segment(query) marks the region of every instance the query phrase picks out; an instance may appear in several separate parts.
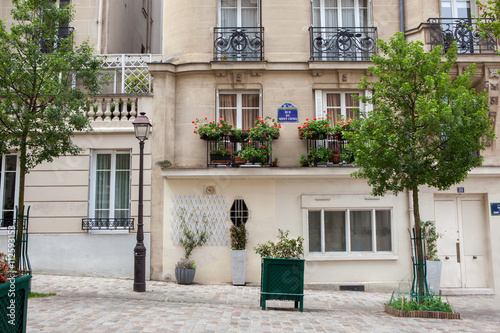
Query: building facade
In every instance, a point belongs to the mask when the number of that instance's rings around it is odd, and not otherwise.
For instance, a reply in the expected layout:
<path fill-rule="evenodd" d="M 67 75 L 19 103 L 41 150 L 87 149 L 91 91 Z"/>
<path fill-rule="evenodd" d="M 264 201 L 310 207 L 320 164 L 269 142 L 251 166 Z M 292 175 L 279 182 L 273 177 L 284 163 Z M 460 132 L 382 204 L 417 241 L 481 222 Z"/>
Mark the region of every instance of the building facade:
<path fill-rule="evenodd" d="M 131 181 L 128 218 L 136 218 L 138 146 L 130 125 L 110 103 L 122 100 L 122 106 L 132 99 L 136 111 L 145 111 L 153 124 L 152 137 L 147 141 L 146 206 L 146 229 L 151 241 L 147 246 L 151 280 L 174 280 L 175 263 L 185 254 L 179 242 L 181 219 L 178 213 L 184 209 L 204 212 L 211 224 L 210 241 L 193 252 L 192 257 L 197 263 L 196 283 L 225 283 L 231 281 L 229 234 L 232 214 L 245 214 L 248 233 L 246 282 L 260 282 L 260 257 L 252 250 L 255 245 L 275 239 L 279 229 L 289 230 L 292 237 L 304 237 L 306 266 L 305 283 L 312 286 L 331 287 L 362 285 L 368 290 L 406 290 L 411 280 L 411 248 L 408 230 L 413 225 L 410 193 L 373 197 L 365 180 L 352 178 L 350 174 L 357 168 L 349 161 L 329 162 L 323 167 L 298 167 L 301 155 L 307 155 L 312 145 L 329 147 L 339 142 L 332 137 L 321 143 L 299 140 L 297 127 L 308 119 L 330 115 L 335 119 L 352 117 L 353 110 L 370 107 L 359 104 L 354 97 L 371 93 L 358 90 L 358 83 L 371 65 L 369 57 L 377 52 L 376 39 L 386 40 L 402 29 L 408 40 L 421 40 L 427 49 L 457 41 L 460 53 L 454 71 L 459 73 L 472 62 L 477 68 L 473 84 L 478 91 L 488 90 L 492 123 L 497 134 L 498 91 L 500 59 L 496 53 L 497 39 L 479 37 L 465 27 L 474 26 L 478 11 L 474 1 L 322 0 L 267 1 L 261 0 L 165 0 L 152 3 L 153 24 L 135 25 L 141 32 L 131 31 L 127 18 L 143 21 L 145 2 L 72 1 L 76 9 L 75 37 L 88 35 L 102 54 L 116 54 L 107 58 L 110 73 L 126 71 L 120 56 L 127 53 L 162 53 L 147 58 L 147 71 L 153 79 L 154 89 L 146 94 L 136 94 L 143 81 L 134 76 L 117 77 L 107 94 L 101 97 L 90 115 L 96 130 L 92 135 L 77 135 L 74 139 L 90 148 L 83 156 L 60 158 L 57 162 L 40 166 L 30 174 L 27 198 L 32 207 L 31 239 L 53 237 L 54 241 L 71 236 L 94 240 L 91 245 L 82 240 L 79 255 L 95 248 L 87 262 L 108 264 L 108 254 L 117 251 L 129 257 L 126 276 L 132 275 L 133 231 L 106 230 L 104 235 L 81 229 L 81 220 L 98 218 L 100 183 L 110 173 L 110 186 L 120 187 L 118 174 L 129 172 Z M 471 171 L 467 180 L 445 191 L 422 187 L 420 193 L 422 219 L 436 221 L 437 229 L 443 236 L 438 241 L 438 253 L 443 263 L 442 282 L 443 292 L 490 293 L 500 290 L 500 253 L 494 240 L 500 236 L 499 219 L 492 207 L 499 202 L 500 161 L 497 141 L 487 142 L 483 166 Z M 195 119 L 217 120 L 221 118 L 244 130 L 252 125 L 256 117 L 274 118 L 281 127 L 279 139 L 272 141 L 272 158 L 279 158 L 279 167 L 248 167 L 214 161 L 210 155 L 212 144 L 193 132 Z M 49 262 L 35 265 L 35 258 L 32 253 L 33 269 L 48 272 Z M 121 237 L 129 237 L 127 246 L 113 244 Z M 93 274 L 74 265 L 73 274 Z M 232 151 L 243 149 L 244 143 L 231 143 Z M 110 266 L 109 276 L 125 266 Z M 278 110 L 293 109 L 290 118 Z M 132 8 L 136 16 L 126 14 Z M 96 242 L 109 247 L 95 247 Z M 123 214 L 115 206 L 115 214 Z"/>

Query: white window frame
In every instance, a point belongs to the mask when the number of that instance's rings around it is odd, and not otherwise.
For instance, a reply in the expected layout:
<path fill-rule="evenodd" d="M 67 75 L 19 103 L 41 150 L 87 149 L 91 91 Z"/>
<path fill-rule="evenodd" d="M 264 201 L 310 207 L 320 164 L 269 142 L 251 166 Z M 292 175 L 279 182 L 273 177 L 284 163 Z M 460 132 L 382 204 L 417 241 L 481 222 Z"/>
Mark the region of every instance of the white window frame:
<path fill-rule="evenodd" d="M 311 208 L 305 209 L 305 218 L 306 222 L 304 228 L 304 233 L 306 241 L 304 245 L 306 255 L 306 259 L 318 260 L 333 260 L 337 259 L 344 260 L 388 259 L 397 259 L 394 255 L 395 251 L 394 239 L 394 225 L 393 210 L 391 207 L 349 208 L 328 208 Z M 340 211 L 345 212 L 345 233 L 346 251 L 325 252 L 325 238 L 324 215 L 324 211 Z M 372 246 L 372 251 L 351 251 L 351 228 L 350 211 L 371 211 Z M 391 243 L 391 251 L 377 251 L 376 216 L 376 211 L 390 211 Z M 309 211 L 320 211 L 321 219 L 321 252 L 309 252 Z"/>
<path fill-rule="evenodd" d="M 326 117 L 327 113 L 327 94 L 341 94 L 341 115 L 346 117 L 346 101 L 345 96 L 351 94 L 358 94 L 360 97 L 365 96 L 371 96 L 371 91 L 349 90 L 315 90 L 315 118 L 322 118 Z M 367 112 L 372 110 L 372 106 L 367 104 L 366 106 L 361 100 L 359 103 L 359 116 L 362 117 L 363 113 Z"/>
<path fill-rule="evenodd" d="M 451 18 L 461 18 L 464 19 L 464 17 L 459 17 L 458 14 L 458 7 L 457 2 L 469 2 L 470 12 L 471 10 L 471 16 L 467 18 L 472 18 L 477 12 L 476 7 L 477 9 L 475 1 L 465 0 L 466 1 L 460 0 L 448 0 L 446 2 L 450 2 L 451 4 L 451 8 L 452 14 Z M 451 17 L 443 17 L 443 12 L 442 14 L 443 7 L 443 3 L 444 1 L 440 1 L 440 5 L 441 17 L 444 18 L 449 18 Z"/>
<path fill-rule="evenodd" d="M 20 171 L 19 159 L 17 154 L 6 154 L 1 156 L 1 164 L 2 162 L 0 173 L 0 219 L 3 218 L 3 208 L 4 200 L 5 192 L 4 194 L 5 188 L 5 177 L 4 175 L 6 170 L 5 169 L 6 156 L 16 156 L 15 184 L 14 197 L 14 219 L 16 216 L 16 208 L 18 205 L 18 196 Z M 0 232 L 2 233 L 8 230 L 8 227 L 0 227 Z"/>
<path fill-rule="evenodd" d="M 242 8 L 241 1 L 243 0 L 236 0 L 237 2 L 236 8 L 237 12 L 237 22 L 236 27 L 242 27 Z M 218 0 L 217 3 L 218 8 L 217 13 L 217 26 L 220 27 L 224 27 L 226 26 L 222 26 L 222 13 L 221 15 L 222 7 L 221 0 Z M 260 26 L 260 11 L 261 1 L 259 0 L 255 0 L 257 3 L 257 9 L 256 7 L 257 14 L 257 18 L 256 27 Z M 247 8 L 249 7 L 244 7 Z"/>
<path fill-rule="evenodd" d="M 315 1 L 311 0 L 311 21 L 313 26 L 318 27 L 326 27 L 325 23 L 326 21 L 326 11 L 325 0 L 319 0 L 320 2 L 319 11 L 320 9 L 320 22 L 313 22 L 314 18 L 313 11 L 319 7 L 314 7 L 314 2 Z M 365 25 L 362 25 L 360 21 L 360 9 L 359 0 L 354 0 L 355 23 L 354 27 L 365 27 Z M 343 24 L 342 19 L 342 1 L 338 0 L 337 4 L 337 17 L 338 27 L 348 27 Z M 366 27 L 373 25 L 371 19 L 372 15 L 372 8 L 371 10 L 372 0 L 367 0 L 367 10 Z"/>
<path fill-rule="evenodd" d="M 241 129 L 242 127 L 242 109 L 243 111 L 242 102 L 242 94 L 259 94 L 259 116 L 262 117 L 262 90 L 234 90 L 236 91 L 228 90 L 217 90 L 216 95 L 216 119 L 218 119 L 222 116 L 220 115 L 219 96 L 221 94 L 236 94 L 236 111 L 237 115 L 236 116 L 236 124 L 233 124 L 235 127 Z"/>
<path fill-rule="evenodd" d="M 131 216 L 131 205 L 132 197 L 131 199 L 132 177 L 132 150 L 106 150 L 92 149 L 90 156 L 89 188 L 89 199 L 88 218 L 95 218 L 96 201 L 95 203 L 96 190 L 97 154 L 110 154 L 111 156 L 110 194 L 110 199 L 109 197 L 110 206 L 109 210 L 110 214 L 109 218 L 114 218 L 115 193 L 116 183 L 115 179 L 116 173 L 116 154 L 129 154 L 130 162 L 130 171 L 129 175 L 130 179 L 129 194 L 129 219 Z M 104 232 L 129 231 L 129 227 L 118 227 L 111 229 L 103 229 L 99 230 L 90 228 L 88 232 Z"/>

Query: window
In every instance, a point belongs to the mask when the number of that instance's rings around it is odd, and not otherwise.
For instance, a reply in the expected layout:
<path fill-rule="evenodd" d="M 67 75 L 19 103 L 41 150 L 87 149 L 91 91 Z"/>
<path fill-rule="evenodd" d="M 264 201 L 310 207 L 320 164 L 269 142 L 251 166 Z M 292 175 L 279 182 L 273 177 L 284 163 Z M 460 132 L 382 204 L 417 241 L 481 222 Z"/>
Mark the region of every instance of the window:
<path fill-rule="evenodd" d="M 368 20 L 368 0 L 312 0 L 313 26 L 318 27 L 366 27 L 369 25 Z"/>
<path fill-rule="evenodd" d="M 130 201 L 131 179 L 131 156 L 129 151 L 93 151 L 92 158 L 91 177 L 90 181 L 91 185 L 89 219 L 89 228 L 95 227 L 108 229 L 117 227 L 128 228 L 130 221 Z"/>
<path fill-rule="evenodd" d="M 17 202 L 17 194 L 18 170 L 17 155 L 0 155 L 0 227 L 7 227 L 12 226 L 15 215 L 15 209 Z"/>
<path fill-rule="evenodd" d="M 343 118 L 348 119 L 358 118 L 360 109 L 360 103 L 357 98 L 361 95 L 359 92 L 338 92 L 315 90 L 316 98 L 316 117 L 321 118 L 327 115 L 331 117 L 333 124 Z"/>
<path fill-rule="evenodd" d="M 219 19 L 219 27 L 256 27 L 260 26 L 259 21 L 259 0 L 219 0 L 219 6 L 220 10 Z"/>
<path fill-rule="evenodd" d="M 223 118 L 235 127 L 243 129 L 247 129 L 251 126 L 253 126 L 256 119 L 261 113 L 260 107 L 261 103 L 260 94 L 255 92 L 222 92 L 218 94 L 218 118 Z"/>
<path fill-rule="evenodd" d="M 70 28 L 70 22 L 69 18 L 64 20 L 57 20 L 57 36 L 53 36 L 56 38 L 51 38 L 45 39 L 41 38 L 40 43 L 42 53 L 50 53 L 54 51 L 54 49 L 58 47 L 62 40 L 68 38 L 72 35 L 74 28 Z M 51 5 L 55 5 L 61 9 L 66 7 L 70 5 L 71 0 L 51 0 Z"/>
<path fill-rule="evenodd" d="M 452 18 L 471 19 L 471 8 L 469 0 L 458 0 L 444 1 L 441 1 L 442 18 Z"/>
<path fill-rule="evenodd" d="M 392 252 L 392 241 L 391 210 L 385 209 L 346 209 L 344 210 L 308 210 L 308 229 L 309 253 L 316 253 L 320 254 L 331 253 Z"/>

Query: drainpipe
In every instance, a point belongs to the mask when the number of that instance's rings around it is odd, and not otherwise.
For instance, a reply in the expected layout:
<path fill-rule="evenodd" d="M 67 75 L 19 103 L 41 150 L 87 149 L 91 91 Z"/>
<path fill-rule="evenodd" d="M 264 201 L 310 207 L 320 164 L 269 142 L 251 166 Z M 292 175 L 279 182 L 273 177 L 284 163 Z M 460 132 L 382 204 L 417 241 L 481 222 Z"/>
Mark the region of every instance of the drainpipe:
<path fill-rule="evenodd" d="M 102 28 L 102 14 L 103 0 L 99 0 L 98 11 L 98 18 L 97 25 L 98 23 L 97 40 L 97 50 L 98 54 L 101 54 L 101 48 Z"/>
<path fill-rule="evenodd" d="M 405 29 L 404 14 L 404 0 L 399 0 L 399 5 L 400 23 L 400 31 L 404 33 Z"/>

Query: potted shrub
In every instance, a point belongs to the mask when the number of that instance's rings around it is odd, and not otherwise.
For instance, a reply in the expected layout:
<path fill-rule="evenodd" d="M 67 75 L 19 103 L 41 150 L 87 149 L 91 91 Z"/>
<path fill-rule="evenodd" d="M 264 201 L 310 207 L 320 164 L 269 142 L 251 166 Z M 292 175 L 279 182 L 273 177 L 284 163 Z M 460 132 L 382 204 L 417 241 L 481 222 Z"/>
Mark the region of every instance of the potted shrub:
<path fill-rule="evenodd" d="M 427 283 L 429 288 L 432 293 L 438 294 L 440 290 L 440 284 L 442 267 L 442 263 L 437 255 L 437 241 L 442 235 L 437 232 L 434 221 L 422 221 L 421 225 L 424 231 L 424 235 L 426 244 L 426 266 L 427 270 L 426 273 Z"/>
<path fill-rule="evenodd" d="M 307 157 L 303 154 L 302 154 L 299 161 L 298 166 L 301 167 L 306 167 L 308 166 L 308 162 Z"/>
<path fill-rule="evenodd" d="M 261 295 L 260 299 L 262 309 L 265 310 L 267 300 L 273 299 L 278 300 L 294 300 L 296 309 L 300 303 L 300 311 L 303 312 L 304 280 L 304 266 L 305 260 L 300 258 L 303 256 L 303 238 L 299 236 L 298 239 L 288 238 L 289 231 L 284 232 L 280 228 L 277 243 L 270 241 L 264 244 L 260 244 L 254 248 L 255 252 L 262 257 L 261 268 Z"/>
<path fill-rule="evenodd" d="M 249 146 L 242 148 L 244 149 L 239 152 L 239 156 L 248 162 L 253 164 L 256 163 L 262 164 L 267 163 L 269 159 L 269 155 L 271 154 L 271 148 L 267 146 L 264 145 L 256 147 L 252 145 L 253 146 Z"/>
<path fill-rule="evenodd" d="M 310 150 L 308 154 L 310 164 L 314 166 L 318 165 L 319 164 L 325 164 L 329 161 L 332 156 L 332 151 L 328 148 L 324 146 L 320 146 L 315 149 Z"/>
<path fill-rule="evenodd" d="M 339 149 L 335 147 L 332 151 L 332 161 L 334 164 L 338 164 L 340 161 L 340 153 Z"/>
<path fill-rule="evenodd" d="M 274 157 L 274 160 L 272 164 L 273 167 L 278 167 L 279 158 L 278 160 L 277 156 L 275 159 Z"/>
<path fill-rule="evenodd" d="M 305 122 L 300 126 L 298 126 L 298 130 L 299 138 L 303 140 L 310 139 L 316 139 L 314 140 L 323 139 L 327 139 L 328 135 L 332 133 L 332 129 L 330 125 L 330 118 L 327 114 L 327 116 L 323 118 L 315 118 L 310 121 L 307 117 Z"/>
<path fill-rule="evenodd" d="M 206 243 L 210 234 L 209 229 L 209 223 L 206 215 L 196 211 L 191 212 L 187 218 L 185 208 L 181 208 L 180 217 L 183 234 L 179 241 L 183 245 L 185 252 L 185 257 L 178 261 L 175 270 L 176 281 L 180 284 L 191 284 L 194 278 L 196 270 L 196 264 L 194 260 L 188 259 L 192 252 L 197 246 L 201 246 Z"/>
<path fill-rule="evenodd" d="M 232 285 L 245 285 L 246 281 L 246 254 L 247 232 L 245 223 L 240 221 L 235 224 L 230 228 L 231 248 L 231 257 L 232 279 Z"/>

